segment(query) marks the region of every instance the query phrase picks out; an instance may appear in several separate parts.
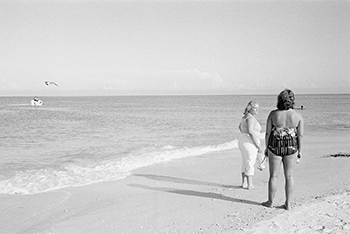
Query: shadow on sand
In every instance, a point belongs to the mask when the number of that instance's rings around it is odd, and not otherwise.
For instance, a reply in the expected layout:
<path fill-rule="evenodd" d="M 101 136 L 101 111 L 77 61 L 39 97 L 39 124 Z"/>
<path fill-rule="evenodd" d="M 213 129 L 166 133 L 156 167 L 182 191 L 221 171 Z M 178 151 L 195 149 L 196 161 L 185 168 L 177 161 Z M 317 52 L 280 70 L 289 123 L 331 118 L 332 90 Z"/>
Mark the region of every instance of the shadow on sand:
<path fill-rule="evenodd" d="M 241 186 L 226 185 L 217 183 L 207 182 L 200 181 L 187 179 L 173 177 L 167 176 L 158 175 L 146 174 L 133 174 L 133 176 L 145 177 L 145 178 L 153 180 L 170 182 L 182 184 L 187 184 L 200 185 L 218 187 L 230 189 L 241 189 Z"/>
<path fill-rule="evenodd" d="M 234 198 L 225 196 L 220 194 L 209 192 L 202 192 L 190 190 L 186 190 L 178 189 L 163 187 L 153 187 L 137 184 L 131 184 L 127 185 L 129 186 L 142 189 L 164 192 L 176 194 L 190 196 L 195 196 L 199 197 L 215 199 L 227 201 L 232 202 L 242 203 L 246 204 L 255 205 L 261 206 L 261 203 L 243 199 Z"/>

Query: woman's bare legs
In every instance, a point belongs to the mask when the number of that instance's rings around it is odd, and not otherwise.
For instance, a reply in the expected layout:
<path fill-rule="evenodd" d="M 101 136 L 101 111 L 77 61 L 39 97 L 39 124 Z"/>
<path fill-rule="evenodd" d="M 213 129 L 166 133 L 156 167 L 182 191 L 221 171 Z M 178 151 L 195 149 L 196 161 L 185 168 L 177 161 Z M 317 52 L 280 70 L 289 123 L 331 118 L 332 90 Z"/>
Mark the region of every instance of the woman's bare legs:
<path fill-rule="evenodd" d="M 243 171 L 242 174 L 242 183 L 241 187 L 247 189 L 254 189 L 253 182 L 253 176 L 246 175 Z"/>
<path fill-rule="evenodd" d="M 270 152 L 269 153 L 269 158 L 268 156 L 269 162 L 269 174 L 268 193 L 268 201 L 262 204 L 265 206 L 271 207 L 273 205 L 273 201 L 277 190 L 277 182 L 279 175 L 281 166 L 282 158 L 283 157 L 277 156 L 275 155 Z"/>
<path fill-rule="evenodd" d="M 242 183 L 241 187 L 243 188 L 247 188 L 248 187 L 246 179 L 246 176 L 244 172 L 242 172 Z"/>
<path fill-rule="evenodd" d="M 250 189 L 254 189 L 253 180 L 253 176 L 247 176 L 247 180 L 248 186 L 247 188 Z"/>
<path fill-rule="evenodd" d="M 289 210 L 291 207 L 291 200 L 294 190 L 294 185 L 293 172 L 294 166 L 296 162 L 296 154 L 292 154 L 294 155 L 285 156 L 283 159 L 284 172 L 285 180 L 285 194 L 286 198 L 285 203 L 285 209 Z"/>

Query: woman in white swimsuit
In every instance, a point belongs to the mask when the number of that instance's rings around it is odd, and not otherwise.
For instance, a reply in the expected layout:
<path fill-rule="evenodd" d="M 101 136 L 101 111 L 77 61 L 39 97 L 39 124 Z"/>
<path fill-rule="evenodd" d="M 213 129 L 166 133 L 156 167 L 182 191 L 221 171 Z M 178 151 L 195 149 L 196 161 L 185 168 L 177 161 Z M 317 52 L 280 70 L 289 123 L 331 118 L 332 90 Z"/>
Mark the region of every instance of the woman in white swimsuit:
<path fill-rule="evenodd" d="M 241 152 L 242 160 L 242 165 L 241 169 L 242 177 L 242 188 L 252 189 L 254 188 L 253 184 L 254 166 L 256 162 L 258 152 L 261 153 L 261 144 L 259 139 L 261 127 L 258 121 L 256 120 L 255 115 L 257 115 L 259 111 L 259 104 L 255 101 L 250 101 L 244 111 L 243 116 L 239 125 L 239 129 L 242 134 L 241 135 L 238 142 L 239 148 Z"/>

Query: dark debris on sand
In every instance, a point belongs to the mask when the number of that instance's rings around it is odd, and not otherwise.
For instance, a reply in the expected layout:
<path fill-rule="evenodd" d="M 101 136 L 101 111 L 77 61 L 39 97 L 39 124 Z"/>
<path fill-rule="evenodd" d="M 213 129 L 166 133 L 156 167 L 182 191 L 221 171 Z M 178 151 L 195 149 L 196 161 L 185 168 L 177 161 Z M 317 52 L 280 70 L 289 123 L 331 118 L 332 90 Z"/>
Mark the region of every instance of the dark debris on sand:
<path fill-rule="evenodd" d="M 350 153 L 338 152 L 340 153 L 332 154 L 325 156 L 326 157 L 350 157 Z"/>

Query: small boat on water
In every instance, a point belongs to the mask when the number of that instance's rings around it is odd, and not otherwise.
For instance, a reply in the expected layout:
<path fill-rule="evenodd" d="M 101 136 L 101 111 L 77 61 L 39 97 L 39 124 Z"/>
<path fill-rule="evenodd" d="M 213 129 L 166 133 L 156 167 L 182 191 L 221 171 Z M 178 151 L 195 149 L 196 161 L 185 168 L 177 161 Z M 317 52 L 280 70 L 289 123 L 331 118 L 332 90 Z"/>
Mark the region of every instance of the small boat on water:
<path fill-rule="evenodd" d="M 36 97 L 34 97 L 32 101 L 31 99 L 31 105 L 34 106 L 42 106 L 43 104 L 43 102 Z"/>

